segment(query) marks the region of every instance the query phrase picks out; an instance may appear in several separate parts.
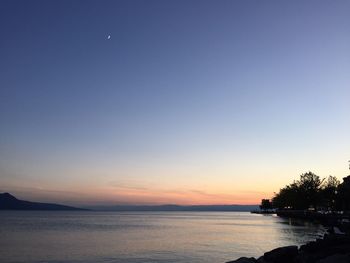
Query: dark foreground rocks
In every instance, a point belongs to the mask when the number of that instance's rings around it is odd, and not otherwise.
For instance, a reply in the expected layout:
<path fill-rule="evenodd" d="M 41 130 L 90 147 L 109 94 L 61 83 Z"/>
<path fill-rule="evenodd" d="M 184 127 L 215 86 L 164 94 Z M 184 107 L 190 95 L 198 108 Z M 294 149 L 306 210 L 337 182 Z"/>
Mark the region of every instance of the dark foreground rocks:
<path fill-rule="evenodd" d="M 228 263 L 350 263 L 350 235 L 326 234 L 322 239 L 318 239 L 301 246 L 299 249 L 295 246 L 280 247 L 266 253 L 258 259 L 243 257 L 233 261 L 227 262 Z"/>
<path fill-rule="evenodd" d="M 252 258 L 242 257 L 236 260 L 227 262 L 228 263 L 248 263 L 257 262 L 255 258 Z"/>

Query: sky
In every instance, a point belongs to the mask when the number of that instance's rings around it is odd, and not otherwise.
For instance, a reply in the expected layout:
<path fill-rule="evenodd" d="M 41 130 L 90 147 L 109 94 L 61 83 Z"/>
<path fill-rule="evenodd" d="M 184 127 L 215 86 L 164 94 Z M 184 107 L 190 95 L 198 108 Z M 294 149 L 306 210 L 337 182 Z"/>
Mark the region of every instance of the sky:
<path fill-rule="evenodd" d="M 10 192 L 23 199 L 73 204 L 256 204 L 306 172 L 311 171 L 322 177 L 332 175 L 341 179 L 349 173 L 348 164 L 350 157 L 350 2 L 345 0 L 289 1 L 272 0 L 198 1 L 189 0 L 129 1 L 35 1 L 1 0 L 0 8 L 0 192 Z"/>

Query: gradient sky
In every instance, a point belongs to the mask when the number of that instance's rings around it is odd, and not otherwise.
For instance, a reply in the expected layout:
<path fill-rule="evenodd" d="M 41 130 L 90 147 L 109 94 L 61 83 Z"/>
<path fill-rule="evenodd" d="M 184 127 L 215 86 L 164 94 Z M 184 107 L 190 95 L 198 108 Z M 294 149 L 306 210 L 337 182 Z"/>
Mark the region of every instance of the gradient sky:
<path fill-rule="evenodd" d="M 333 175 L 340 179 L 348 173 L 347 163 L 350 155 L 350 1 L 329 0 L 325 1 L 251 1 L 247 0 L 225 1 L 162 1 L 2 1 L 0 7 L 0 190 L 11 192 L 24 199 L 58 202 L 69 204 L 110 204 L 114 203 L 143 204 L 175 203 L 182 204 L 248 204 L 259 203 L 261 198 L 273 196 L 273 192 L 310 170 L 323 177 Z"/>

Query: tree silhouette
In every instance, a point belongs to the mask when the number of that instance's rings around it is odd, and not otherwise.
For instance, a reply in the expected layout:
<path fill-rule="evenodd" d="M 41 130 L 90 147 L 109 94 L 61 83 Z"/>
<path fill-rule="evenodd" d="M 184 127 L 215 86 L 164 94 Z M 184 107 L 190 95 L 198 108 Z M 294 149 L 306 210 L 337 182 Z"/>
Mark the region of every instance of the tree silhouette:
<path fill-rule="evenodd" d="M 350 176 L 346 176 L 348 177 L 343 178 L 343 183 L 342 183 L 338 186 L 337 193 L 336 203 L 337 207 L 339 210 L 348 211 L 350 210 Z"/>
<path fill-rule="evenodd" d="M 298 186 L 300 197 L 303 198 L 303 203 L 304 209 L 307 208 L 312 208 L 316 209 L 319 202 L 319 194 L 321 185 L 324 181 L 320 179 L 320 177 L 315 174 L 311 172 L 306 172 L 308 173 L 305 173 L 300 176 L 300 180 L 298 182 Z"/>
<path fill-rule="evenodd" d="M 335 176 L 330 176 L 326 179 L 322 179 L 312 172 L 308 172 L 300 175 L 300 179 L 280 189 L 278 193 L 275 193 L 272 199 L 272 207 L 280 209 L 286 209 L 301 210 L 310 209 L 319 210 L 319 209 L 331 211 L 350 211 L 350 176 L 343 178 L 342 184 Z M 268 199 L 263 199 L 260 208 L 268 207 Z"/>
<path fill-rule="evenodd" d="M 271 203 L 269 199 L 262 199 L 261 204 L 260 206 L 259 206 L 261 210 L 263 210 L 265 212 L 269 210 L 273 209 L 272 202 Z"/>
<path fill-rule="evenodd" d="M 310 171 L 301 175 L 299 181 L 295 181 L 291 184 L 286 186 L 276 193 L 273 199 L 273 206 L 280 209 L 288 208 L 293 209 L 305 209 L 312 208 L 316 209 L 319 202 L 319 194 L 321 185 L 323 181 L 320 177 Z"/>
<path fill-rule="evenodd" d="M 327 179 L 322 185 L 320 192 L 320 199 L 321 205 L 329 210 L 334 211 L 337 209 L 337 200 L 338 188 L 340 184 L 340 182 L 337 178 L 333 176 L 329 176 Z"/>

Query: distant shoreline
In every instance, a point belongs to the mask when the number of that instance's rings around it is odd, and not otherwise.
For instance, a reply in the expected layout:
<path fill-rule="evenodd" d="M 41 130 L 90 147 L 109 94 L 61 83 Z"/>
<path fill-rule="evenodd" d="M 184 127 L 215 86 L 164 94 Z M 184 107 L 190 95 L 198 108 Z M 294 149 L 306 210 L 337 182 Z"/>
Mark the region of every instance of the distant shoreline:
<path fill-rule="evenodd" d="M 249 212 L 253 209 L 257 209 L 258 205 L 190 205 L 186 206 L 182 205 L 118 205 L 114 206 L 86 206 L 88 209 L 96 211 L 114 211 L 129 212 L 133 211 L 138 212 L 136 211 L 142 212 L 151 211 L 158 212 L 162 211 L 167 212 L 175 211 L 184 212 L 188 211 L 191 212 L 197 212 L 195 211 L 202 212 Z"/>
<path fill-rule="evenodd" d="M 157 212 L 162 211 L 166 212 L 177 211 L 183 211 L 181 212 L 189 211 L 193 212 L 197 211 L 202 212 L 249 212 L 252 210 L 257 210 L 259 206 L 257 205 L 239 205 L 235 204 L 229 205 L 178 205 L 174 204 L 156 205 L 122 205 L 100 206 L 85 206 L 80 208 L 57 204 L 46 203 L 42 203 L 26 201 L 17 199 L 16 197 L 8 193 L 2 193 L 0 196 L 0 210 L 37 210 L 46 211 L 50 210 L 85 211 L 118 211 L 123 212 L 140 211 L 138 212 L 152 211 Z"/>

